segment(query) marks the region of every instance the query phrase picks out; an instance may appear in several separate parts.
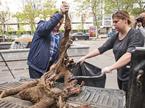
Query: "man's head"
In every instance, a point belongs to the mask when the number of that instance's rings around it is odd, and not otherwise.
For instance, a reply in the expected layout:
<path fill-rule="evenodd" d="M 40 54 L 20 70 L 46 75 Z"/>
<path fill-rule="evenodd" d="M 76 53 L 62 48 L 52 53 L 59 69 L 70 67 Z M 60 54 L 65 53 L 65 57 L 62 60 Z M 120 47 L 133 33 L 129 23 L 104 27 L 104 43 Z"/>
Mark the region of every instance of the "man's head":
<path fill-rule="evenodd" d="M 63 19 L 65 18 L 62 18 L 58 24 L 57 24 L 53 30 L 54 32 L 58 32 L 60 28 L 63 23 Z"/>
<path fill-rule="evenodd" d="M 60 28 L 63 23 L 64 18 L 63 17 L 55 27 L 54 26 L 53 32 L 58 32 Z M 49 18 L 51 18 L 56 14 L 59 12 L 55 12 L 55 14 L 54 14 Z"/>
<path fill-rule="evenodd" d="M 143 18 L 144 17 L 140 16 L 136 18 L 136 23 L 138 27 L 144 26 L 143 25 Z"/>
<path fill-rule="evenodd" d="M 143 27 L 145 27 L 145 12 L 142 12 L 139 17 L 141 18 Z"/>

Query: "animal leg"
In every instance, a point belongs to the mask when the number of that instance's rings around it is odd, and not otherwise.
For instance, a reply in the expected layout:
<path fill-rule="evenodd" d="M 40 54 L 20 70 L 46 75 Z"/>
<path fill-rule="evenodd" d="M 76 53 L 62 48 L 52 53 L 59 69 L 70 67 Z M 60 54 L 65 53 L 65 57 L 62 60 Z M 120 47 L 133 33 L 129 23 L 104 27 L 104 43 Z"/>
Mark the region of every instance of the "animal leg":
<path fill-rule="evenodd" d="M 49 107 L 55 103 L 55 100 L 52 98 L 44 98 L 42 99 L 37 103 L 30 107 L 31 108 L 51 108 Z"/>
<path fill-rule="evenodd" d="M 2 91 L 1 95 L 0 93 L 0 98 L 3 98 L 11 95 L 15 95 L 16 94 L 24 89 L 31 87 L 36 86 L 38 82 L 38 80 L 33 80 L 35 81 L 31 81 L 27 83 L 26 83 L 14 88 L 9 89 Z"/>

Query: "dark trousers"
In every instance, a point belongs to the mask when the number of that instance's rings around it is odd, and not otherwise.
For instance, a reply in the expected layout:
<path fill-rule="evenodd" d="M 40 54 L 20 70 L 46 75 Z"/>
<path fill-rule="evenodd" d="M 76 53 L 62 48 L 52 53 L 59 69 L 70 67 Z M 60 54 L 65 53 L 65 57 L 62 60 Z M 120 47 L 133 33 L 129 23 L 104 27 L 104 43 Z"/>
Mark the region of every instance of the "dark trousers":
<path fill-rule="evenodd" d="M 118 79 L 117 78 L 119 89 L 123 90 L 127 92 L 128 90 L 128 80 L 126 81 L 122 81 Z"/>
<path fill-rule="evenodd" d="M 40 78 L 43 74 L 35 70 L 29 66 L 29 72 L 30 78 L 35 79 Z"/>
<path fill-rule="evenodd" d="M 126 81 L 122 81 L 118 79 L 117 78 L 119 89 L 120 89 L 125 91 L 126 97 L 127 99 L 128 91 L 128 85 L 129 81 L 128 80 Z"/>

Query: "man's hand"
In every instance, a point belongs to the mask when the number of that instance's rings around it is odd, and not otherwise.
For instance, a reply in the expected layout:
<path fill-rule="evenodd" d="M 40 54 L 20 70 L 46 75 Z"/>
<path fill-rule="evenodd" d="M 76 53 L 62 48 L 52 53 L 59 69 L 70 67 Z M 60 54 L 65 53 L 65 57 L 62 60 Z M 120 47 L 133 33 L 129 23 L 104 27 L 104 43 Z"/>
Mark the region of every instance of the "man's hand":
<path fill-rule="evenodd" d="M 54 65 L 51 65 L 49 70 L 51 70 L 55 69 L 56 65 L 57 64 L 52 64 Z"/>
<path fill-rule="evenodd" d="M 113 71 L 113 67 L 112 66 L 108 66 L 108 67 L 103 68 L 101 72 L 105 74 L 105 73 L 109 73 Z"/>
<path fill-rule="evenodd" d="M 67 2 L 63 1 L 61 6 L 60 9 L 62 14 L 66 14 L 64 13 L 68 12 L 69 8 L 69 4 L 68 6 Z"/>

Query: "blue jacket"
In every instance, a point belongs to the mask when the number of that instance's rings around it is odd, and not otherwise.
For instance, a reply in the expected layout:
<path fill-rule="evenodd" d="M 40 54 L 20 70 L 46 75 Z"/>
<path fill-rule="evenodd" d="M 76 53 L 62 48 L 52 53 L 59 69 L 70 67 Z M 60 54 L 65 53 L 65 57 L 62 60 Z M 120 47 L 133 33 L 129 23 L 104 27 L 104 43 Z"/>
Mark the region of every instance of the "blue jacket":
<path fill-rule="evenodd" d="M 39 22 L 36 30 L 34 34 L 34 37 L 33 37 L 29 53 L 28 58 L 28 65 L 35 70 L 42 73 L 46 72 L 48 70 L 49 66 L 57 60 L 58 55 L 58 51 L 56 52 L 56 56 L 52 58 L 54 59 L 52 61 L 51 59 L 51 64 L 50 63 L 49 60 L 51 55 L 50 50 L 50 44 L 51 36 L 52 38 L 51 32 L 54 28 L 59 22 L 62 19 L 63 15 L 58 13 L 54 15 L 53 16 L 49 21 L 41 21 Z"/>

